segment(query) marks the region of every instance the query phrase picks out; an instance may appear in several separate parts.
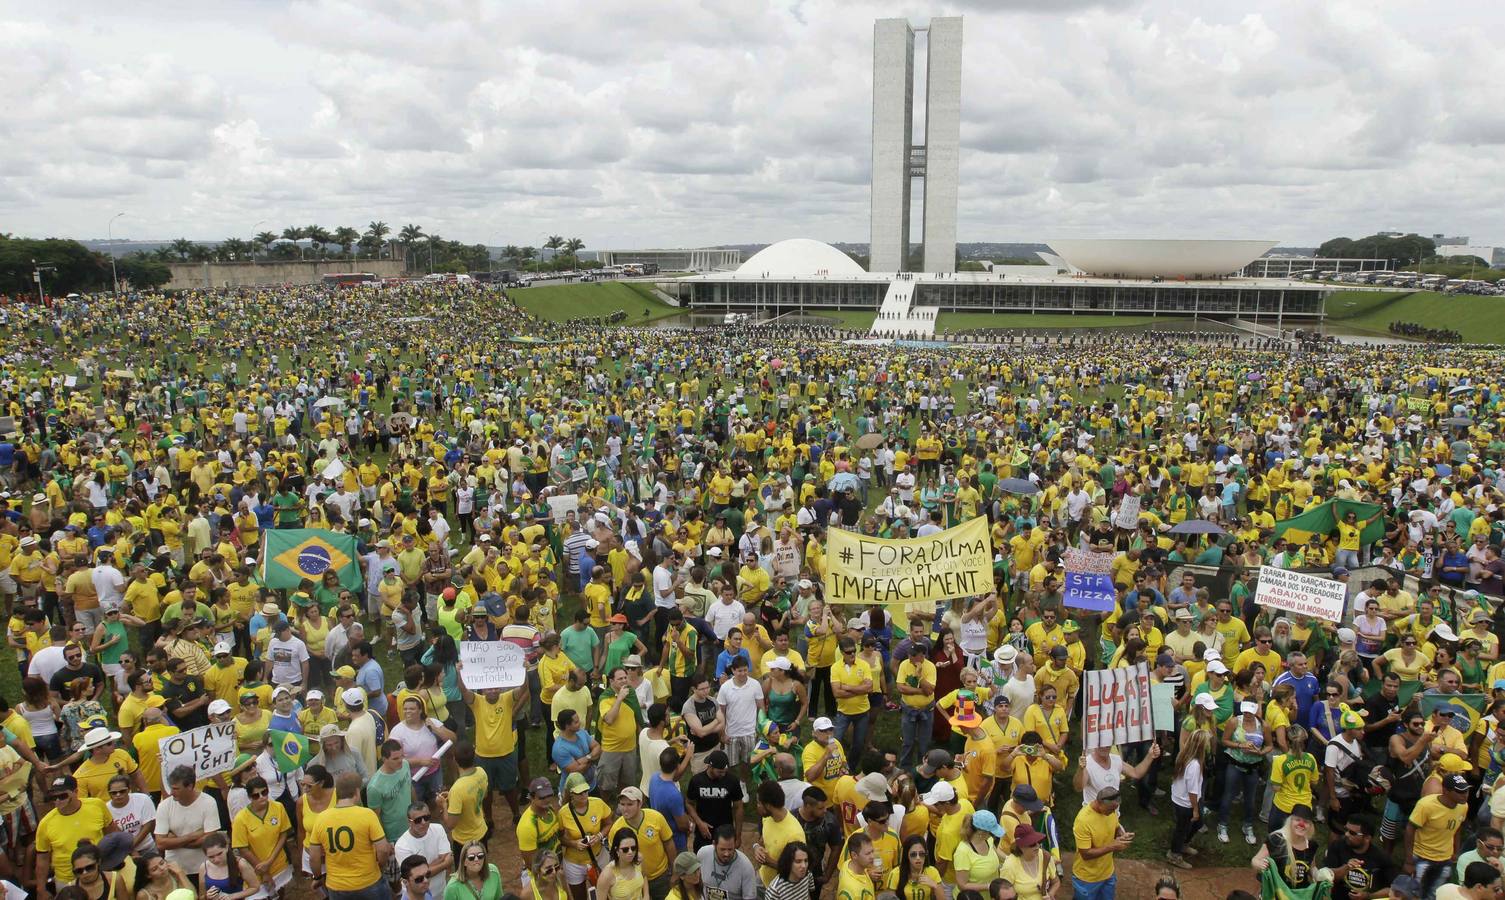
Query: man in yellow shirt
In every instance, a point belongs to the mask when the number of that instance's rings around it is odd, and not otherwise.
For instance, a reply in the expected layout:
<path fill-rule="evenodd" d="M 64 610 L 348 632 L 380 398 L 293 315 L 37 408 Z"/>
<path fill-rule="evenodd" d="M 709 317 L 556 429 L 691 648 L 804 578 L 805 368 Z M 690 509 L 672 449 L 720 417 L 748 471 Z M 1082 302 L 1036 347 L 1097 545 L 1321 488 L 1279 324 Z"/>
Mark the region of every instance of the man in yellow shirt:
<path fill-rule="evenodd" d="M 929 646 L 924 640 L 911 641 L 908 658 L 899 663 L 895 681 L 903 708 L 901 714 L 901 748 L 898 762 L 901 767 L 917 764 L 929 747 L 934 712 L 935 688 L 937 673 L 935 665 L 928 658 Z"/>
<path fill-rule="evenodd" d="M 801 765 L 804 780 L 825 792 L 828 797 L 835 797 L 835 783 L 844 775 L 848 774 L 847 757 L 840 743 L 834 736 L 834 724 L 828 717 L 817 717 L 812 724 L 812 740 L 805 745 L 802 751 Z"/>
<path fill-rule="evenodd" d="M 1239 653 L 1232 667 L 1235 674 L 1241 673 L 1257 662 L 1264 665 L 1267 680 L 1272 682 L 1283 670 L 1283 662 L 1281 656 L 1273 650 L 1273 639 L 1270 630 L 1262 625 L 1253 630 L 1253 645 Z"/>
<path fill-rule="evenodd" d="M 1442 793 L 1425 796 L 1418 800 L 1407 822 L 1405 834 L 1405 852 L 1402 857 L 1414 865 L 1416 878 L 1424 885 L 1448 881 L 1450 864 L 1459 857 L 1462 826 L 1468 815 L 1468 798 L 1471 788 L 1464 775 L 1453 773 L 1442 778 Z"/>
<path fill-rule="evenodd" d="M 831 667 L 831 688 L 836 701 L 835 733 L 837 740 L 845 744 L 849 750 L 865 748 L 869 718 L 870 702 L 869 696 L 875 682 L 874 674 L 868 664 L 857 656 L 857 644 L 850 636 L 839 639 L 839 657 Z"/>
<path fill-rule="evenodd" d="M 233 848 L 246 856 L 252 864 L 264 873 L 261 877 L 275 889 L 286 887 L 292 880 L 292 869 L 283 850 L 294 831 L 287 811 L 281 803 L 271 803 L 269 795 L 269 786 L 263 778 L 256 776 L 247 781 L 247 789 L 250 803 L 237 814 L 232 823 L 231 842 Z"/>
<path fill-rule="evenodd" d="M 345 771 L 335 778 L 336 803 L 319 815 L 307 841 L 310 871 L 315 884 L 323 886 L 331 893 L 360 893 L 384 880 L 383 871 L 392 851 L 377 813 L 361 805 L 362 778 L 354 771 Z"/>
<path fill-rule="evenodd" d="M 54 878 L 58 887 L 73 883 L 72 853 L 84 839 L 97 844 L 105 834 L 117 830 L 105 801 L 95 798 L 80 798 L 77 781 L 70 775 L 61 775 L 51 780 L 46 798 L 55 805 L 41 820 L 35 834 L 37 893 L 38 900 L 48 900 L 49 893 L 46 887 L 49 877 Z"/>
<path fill-rule="evenodd" d="M 1123 830 L 1119 821 L 1120 790 L 1116 787 L 1109 787 L 1099 793 L 1095 800 L 1081 809 L 1073 823 L 1073 831 L 1077 852 L 1072 872 L 1072 885 L 1075 898 L 1079 900 L 1112 900 L 1116 892 L 1116 874 L 1114 855 L 1127 849 L 1135 834 Z"/>
<path fill-rule="evenodd" d="M 462 845 L 470 841 L 481 840 L 488 832 L 488 818 L 484 808 L 489 806 L 490 786 L 486 772 L 477 766 L 474 746 L 467 742 L 462 742 L 455 747 L 454 756 L 458 774 L 447 793 L 447 802 L 444 808 L 444 822 L 455 842 Z"/>
<path fill-rule="evenodd" d="M 515 710 L 526 707 L 529 695 L 527 678 L 514 689 L 490 688 L 474 693 L 460 680 L 461 697 L 473 714 L 473 738 L 477 763 L 487 776 L 489 791 L 501 791 L 516 822 L 520 814 L 518 788 L 518 737 L 514 726 Z M 489 793 L 483 807 L 488 816 L 488 831 L 490 806 Z M 536 663 L 528 666 L 529 671 L 536 669 Z"/>

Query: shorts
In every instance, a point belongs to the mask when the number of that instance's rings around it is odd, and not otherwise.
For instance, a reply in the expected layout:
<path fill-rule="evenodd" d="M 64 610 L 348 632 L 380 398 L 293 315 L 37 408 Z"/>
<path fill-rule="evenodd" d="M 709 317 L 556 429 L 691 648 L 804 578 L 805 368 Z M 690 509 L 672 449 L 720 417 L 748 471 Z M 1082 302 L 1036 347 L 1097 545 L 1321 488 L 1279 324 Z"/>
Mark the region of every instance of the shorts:
<path fill-rule="evenodd" d="M 634 751 L 602 752 L 598 766 L 599 787 L 602 792 L 613 792 L 621 787 L 636 785 L 640 779 L 638 752 Z"/>
<path fill-rule="evenodd" d="M 490 789 L 506 792 L 516 790 L 518 782 L 518 752 L 515 748 L 510 754 L 500 757 L 476 756 L 476 762 L 487 775 Z"/>
<path fill-rule="evenodd" d="M 690 770 L 692 775 L 699 774 L 708 768 L 707 759 L 712 750 L 708 750 L 703 752 L 693 753 L 692 757 Z"/>
<path fill-rule="evenodd" d="M 116 690 L 120 693 L 125 694 L 129 694 L 130 690 L 126 682 L 126 674 L 123 666 L 119 663 L 105 663 L 100 666 L 103 673 L 114 681 Z"/>
<path fill-rule="evenodd" d="M 756 737 L 752 735 L 732 737 L 726 737 L 724 748 L 731 766 L 737 766 L 749 762 L 756 743 Z"/>
<path fill-rule="evenodd" d="M 579 864 L 568 861 L 562 863 L 566 884 L 572 885 L 583 884 L 586 882 L 589 869 L 588 865 Z"/>
<path fill-rule="evenodd" d="M 17 809 L 0 817 L 0 845 L 12 859 L 21 859 L 23 851 L 32 845 L 38 820 L 29 797 L 23 797 L 21 804 Z"/>
<path fill-rule="evenodd" d="M 8 571 L 0 572 L 0 592 L 11 596 L 17 592 L 17 584 L 13 576 Z"/>

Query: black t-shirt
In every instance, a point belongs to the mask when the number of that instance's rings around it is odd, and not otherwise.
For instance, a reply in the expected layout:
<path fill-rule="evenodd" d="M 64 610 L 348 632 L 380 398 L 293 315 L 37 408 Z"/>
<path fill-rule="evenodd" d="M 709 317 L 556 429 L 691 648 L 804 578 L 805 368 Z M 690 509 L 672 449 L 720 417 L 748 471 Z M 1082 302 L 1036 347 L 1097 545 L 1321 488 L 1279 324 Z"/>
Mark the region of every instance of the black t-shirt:
<path fill-rule="evenodd" d="M 719 779 L 713 779 L 706 770 L 691 777 L 686 795 L 687 803 L 694 806 L 699 817 L 710 825 L 713 832 L 719 825 L 735 823 L 735 804 L 741 801 L 742 793 L 741 781 L 729 771 Z"/>
<path fill-rule="evenodd" d="M 1265 842 L 1272 863 L 1280 864 L 1280 872 L 1286 884 L 1292 888 L 1303 888 L 1311 886 L 1314 882 L 1314 871 L 1318 847 L 1315 841 L 1310 841 L 1304 850 L 1285 850 L 1285 842 L 1280 832 L 1268 835 Z"/>
<path fill-rule="evenodd" d="M 1387 854 L 1371 842 L 1369 848 L 1361 853 L 1352 850 L 1343 839 L 1339 838 L 1327 849 L 1324 865 L 1329 868 L 1336 869 L 1351 861 L 1353 864 L 1344 878 L 1335 878 L 1333 885 L 1333 900 L 1348 900 L 1354 893 L 1363 894 L 1373 892 L 1389 884 L 1397 874 L 1397 869 Z"/>
<path fill-rule="evenodd" d="M 92 663 L 85 661 L 76 669 L 71 669 L 65 666 L 55 672 L 50 681 L 49 686 L 52 692 L 62 695 L 65 699 L 70 696 L 67 691 L 68 684 L 77 679 L 86 678 L 90 679 L 96 689 L 104 682 L 104 675 L 101 668 Z"/>
<path fill-rule="evenodd" d="M 688 705 L 702 727 L 708 726 L 715 721 L 718 713 L 718 705 L 712 696 L 703 701 L 691 698 Z M 703 753 L 714 749 L 720 744 L 721 736 L 717 733 L 713 733 L 702 736 L 697 736 L 691 731 L 689 735 L 694 753 Z"/>
<path fill-rule="evenodd" d="M 841 846 L 844 838 L 842 830 L 832 810 L 827 810 L 821 817 L 812 821 L 807 819 L 799 812 L 793 814 L 805 832 L 805 841 L 811 852 L 812 864 L 811 869 L 819 879 L 823 872 L 823 862 L 827 858 L 828 848 Z"/>
<path fill-rule="evenodd" d="M 185 714 L 179 712 L 181 707 L 196 700 L 204 695 L 205 691 L 202 679 L 197 676 L 188 676 L 180 683 L 169 680 L 164 683 L 161 693 L 164 698 L 164 708 L 177 726 L 184 730 L 209 725 L 207 705 L 199 707 L 196 712 Z"/>
<path fill-rule="evenodd" d="M 1364 704 L 1366 722 L 1379 722 L 1388 716 L 1393 709 L 1399 709 L 1399 699 L 1392 700 L 1385 698 L 1380 692 L 1375 695 L 1366 699 Z M 1365 747 L 1383 754 L 1388 746 L 1389 738 L 1396 733 L 1398 722 L 1389 727 L 1375 729 L 1366 733 L 1361 741 Z"/>

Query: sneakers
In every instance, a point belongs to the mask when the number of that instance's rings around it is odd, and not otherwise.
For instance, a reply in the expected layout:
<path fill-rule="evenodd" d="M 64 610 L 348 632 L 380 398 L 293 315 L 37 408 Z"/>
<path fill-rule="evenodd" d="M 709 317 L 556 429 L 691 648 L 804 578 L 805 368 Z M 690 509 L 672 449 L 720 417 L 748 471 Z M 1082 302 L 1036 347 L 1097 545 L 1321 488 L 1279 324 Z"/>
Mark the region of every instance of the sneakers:
<path fill-rule="evenodd" d="M 1188 844 L 1183 851 L 1183 856 L 1190 857 L 1197 857 L 1201 851 L 1197 848 Z"/>
<path fill-rule="evenodd" d="M 1226 825 L 1222 825 L 1220 824 L 1217 829 L 1217 839 L 1222 843 L 1229 843 L 1230 839 Z"/>
<path fill-rule="evenodd" d="M 1253 828 L 1252 824 L 1245 824 L 1242 829 L 1243 836 L 1246 842 L 1251 845 L 1255 845 L 1259 842 Z"/>
<path fill-rule="evenodd" d="M 1192 869 L 1192 864 L 1182 856 L 1172 852 L 1167 852 L 1164 857 L 1172 866 L 1183 869 Z"/>

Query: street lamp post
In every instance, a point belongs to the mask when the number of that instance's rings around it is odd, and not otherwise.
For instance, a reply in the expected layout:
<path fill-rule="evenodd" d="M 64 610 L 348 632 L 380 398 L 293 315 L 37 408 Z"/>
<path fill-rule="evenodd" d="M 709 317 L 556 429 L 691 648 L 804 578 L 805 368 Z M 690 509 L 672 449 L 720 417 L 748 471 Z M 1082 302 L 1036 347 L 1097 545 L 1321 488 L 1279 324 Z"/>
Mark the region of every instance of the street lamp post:
<path fill-rule="evenodd" d="M 107 226 L 107 238 L 110 245 L 110 249 L 113 289 L 114 295 L 118 298 L 119 290 L 118 275 L 116 269 L 116 251 L 113 242 L 113 222 L 126 214 L 122 211 L 111 218 Z"/>

